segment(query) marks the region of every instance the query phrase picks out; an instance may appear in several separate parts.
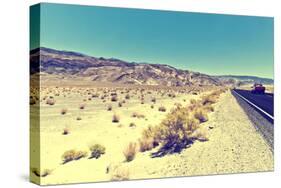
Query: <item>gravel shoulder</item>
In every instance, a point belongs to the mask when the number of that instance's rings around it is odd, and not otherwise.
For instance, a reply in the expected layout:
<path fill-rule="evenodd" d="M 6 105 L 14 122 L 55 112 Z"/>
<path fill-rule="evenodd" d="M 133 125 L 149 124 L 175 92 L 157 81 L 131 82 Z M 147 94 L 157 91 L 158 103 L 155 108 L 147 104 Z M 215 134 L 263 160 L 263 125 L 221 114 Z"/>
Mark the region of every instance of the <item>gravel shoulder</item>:
<path fill-rule="evenodd" d="M 251 121 L 253 125 L 256 129 L 263 137 L 265 139 L 271 150 L 273 153 L 274 147 L 274 127 L 273 122 L 271 122 L 263 116 L 258 112 L 251 106 L 245 101 L 238 96 L 233 92 L 232 94 L 233 94 L 239 104 L 243 109 L 246 114 Z"/>

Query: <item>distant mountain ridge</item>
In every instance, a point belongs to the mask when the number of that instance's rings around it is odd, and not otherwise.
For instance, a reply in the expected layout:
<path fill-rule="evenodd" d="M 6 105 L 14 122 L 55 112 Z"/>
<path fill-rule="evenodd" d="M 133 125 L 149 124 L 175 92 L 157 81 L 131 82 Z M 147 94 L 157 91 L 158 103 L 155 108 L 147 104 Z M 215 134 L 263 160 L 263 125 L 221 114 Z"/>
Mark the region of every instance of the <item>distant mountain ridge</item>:
<path fill-rule="evenodd" d="M 179 86 L 184 86 L 197 85 L 201 86 L 206 85 L 216 85 L 216 86 L 228 84 L 233 84 L 233 80 L 240 80 L 237 78 L 226 76 L 212 76 L 193 71 L 177 69 L 169 65 L 129 62 L 113 58 L 94 57 L 75 52 L 57 50 L 43 47 L 41 47 L 30 51 L 30 70 L 31 74 L 42 72 L 43 73 L 55 75 L 83 77 L 91 79 L 92 81 L 103 82 L 107 82 L 127 84 L 148 85 Z"/>
<path fill-rule="evenodd" d="M 228 80 L 232 79 L 236 81 L 237 82 L 242 82 L 240 83 L 245 84 L 250 83 L 248 84 L 254 83 L 258 83 L 267 84 L 271 85 L 274 84 L 274 80 L 269 78 L 265 78 L 254 76 L 248 76 L 232 75 L 221 75 L 219 76 L 215 76 L 218 78 L 223 81 L 224 80 Z"/>

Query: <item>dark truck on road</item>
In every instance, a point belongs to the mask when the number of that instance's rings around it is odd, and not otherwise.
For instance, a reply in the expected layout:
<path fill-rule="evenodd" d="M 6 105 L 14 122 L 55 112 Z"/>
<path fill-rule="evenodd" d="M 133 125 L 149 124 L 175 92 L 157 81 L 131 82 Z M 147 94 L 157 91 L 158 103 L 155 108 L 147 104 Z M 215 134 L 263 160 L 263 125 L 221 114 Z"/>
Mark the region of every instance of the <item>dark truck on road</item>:
<path fill-rule="evenodd" d="M 255 83 L 252 88 L 251 93 L 256 94 L 264 94 L 265 92 L 265 87 L 261 84 L 259 84 Z"/>

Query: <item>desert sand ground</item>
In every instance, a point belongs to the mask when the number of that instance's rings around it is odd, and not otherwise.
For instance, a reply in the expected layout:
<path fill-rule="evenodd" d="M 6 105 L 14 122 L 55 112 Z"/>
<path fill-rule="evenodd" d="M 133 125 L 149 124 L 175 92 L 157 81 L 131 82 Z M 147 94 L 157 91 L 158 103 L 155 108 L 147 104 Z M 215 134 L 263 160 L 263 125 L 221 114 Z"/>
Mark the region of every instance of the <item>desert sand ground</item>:
<path fill-rule="evenodd" d="M 194 93 L 187 93 L 162 89 L 149 89 L 143 90 L 139 88 L 130 89 L 122 88 L 103 88 L 71 87 L 67 88 L 57 87 L 42 88 L 40 99 L 41 111 L 40 137 L 41 172 L 48 169 L 50 173 L 41 179 L 41 184 L 58 184 L 99 181 L 110 181 L 116 172 L 131 179 L 140 179 L 179 176 L 187 176 L 243 172 L 266 171 L 273 170 L 273 155 L 263 139 L 256 131 L 248 118 L 229 91 L 222 94 L 219 101 L 214 106 L 214 112 L 210 113 L 209 120 L 201 125 L 208 131 L 209 140 L 202 142 L 197 141 L 189 147 L 178 153 L 166 155 L 162 157 L 151 157 L 151 153 L 157 151 L 157 147 L 150 151 L 136 153 L 134 161 L 126 162 L 123 153 L 125 147 L 131 142 L 137 142 L 143 130 L 150 126 L 158 125 L 176 104 L 189 105 L 190 99 L 197 99 L 211 91 L 209 89 Z M 65 151 L 73 149 L 87 151 L 90 145 L 95 143 L 103 145 L 106 149 L 105 154 L 97 159 L 82 158 L 63 164 L 62 156 Z M 54 105 L 45 104 L 49 96 L 54 96 L 55 101 Z M 38 133 L 38 128 L 31 126 L 31 138 Z M 118 102 L 112 102 L 110 93 L 117 93 Z M 112 122 L 112 118 L 115 113 L 120 118 L 119 122 Z M 31 109 L 32 113 L 38 108 L 38 104 L 34 104 Z M 136 112 L 144 117 L 137 118 L 131 115 Z M 157 109 L 163 105 L 167 111 L 161 112 Z M 36 161 L 31 161 L 31 167 L 36 165 Z M 121 108 L 117 103 L 124 100 Z M 63 135 L 64 128 L 69 134 Z M 130 99 L 126 99 L 126 94 L 130 94 Z M 112 105 L 112 110 L 108 111 L 109 105 Z M 152 102 L 152 98 L 156 98 L 156 103 Z M 98 97 L 93 97 L 93 94 L 98 94 Z M 30 176 L 36 176 L 32 171 Z M 101 99 L 104 94 L 109 95 Z M 31 150 L 31 154 L 37 152 Z M 63 115 L 62 111 L 67 111 Z"/>

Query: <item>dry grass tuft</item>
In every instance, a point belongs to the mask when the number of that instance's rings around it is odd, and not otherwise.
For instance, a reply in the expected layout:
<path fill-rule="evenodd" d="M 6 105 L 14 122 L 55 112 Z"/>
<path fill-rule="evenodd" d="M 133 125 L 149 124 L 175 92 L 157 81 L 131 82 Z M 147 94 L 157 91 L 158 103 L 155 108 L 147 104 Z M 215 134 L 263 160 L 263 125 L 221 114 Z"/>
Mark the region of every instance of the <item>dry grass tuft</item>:
<path fill-rule="evenodd" d="M 166 112 L 166 108 L 163 106 L 161 106 L 157 109 L 161 112 Z"/>
<path fill-rule="evenodd" d="M 108 111 L 112 111 L 112 105 L 108 105 L 107 110 Z"/>
<path fill-rule="evenodd" d="M 64 107 L 61 111 L 61 114 L 64 115 L 66 114 L 68 110 L 65 108 Z"/>
<path fill-rule="evenodd" d="M 83 108 L 84 110 L 86 105 L 84 104 L 80 104 L 79 106 L 79 110 L 80 108 L 82 110 Z"/>
<path fill-rule="evenodd" d="M 114 114 L 112 118 L 112 122 L 114 123 L 118 123 L 120 121 L 120 117 L 118 115 Z"/>
<path fill-rule="evenodd" d="M 136 153 L 137 149 L 135 148 L 137 148 L 137 144 L 132 142 L 130 143 L 129 144 L 126 148 L 125 148 L 123 152 L 126 162 L 130 162 L 130 161 L 134 160 Z"/>
<path fill-rule="evenodd" d="M 113 95 L 111 98 L 112 103 L 113 102 L 117 102 L 118 100 L 117 95 Z"/>
<path fill-rule="evenodd" d="M 66 135 L 70 134 L 70 132 L 69 128 L 64 128 L 63 133 L 61 134 Z"/>
<path fill-rule="evenodd" d="M 103 146 L 99 144 L 93 144 L 95 145 L 91 145 L 89 148 L 91 152 L 91 154 L 90 158 L 93 158 L 98 159 L 101 155 L 105 154 L 106 148 Z"/>
<path fill-rule="evenodd" d="M 54 98 L 49 98 L 46 100 L 46 104 L 50 105 L 54 105 L 55 103 L 55 102 Z"/>
<path fill-rule="evenodd" d="M 141 114 L 137 112 L 133 112 L 131 116 L 131 117 L 136 118 L 145 118 L 145 115 Z"/>
<path fill-rule="evenodd" d="M 31 172 L 38 177 L 45 177 L 52 174 L 52 170 L 48 169 L 44 169 L 41 173 L 37 168 L 31 168 Z"/>
<path fill-rule="evenodd" d="M 207 112 L 202 109 L 197 109 L 194 113 L 194 118 L 198 119 L 200 122 L 201 123 L 208 121 L 208 116 Z"/>
<path fill-rule="evenodd" d="M 206 129 L 202 128 L 197 129 L 191 136 L 193 139 L 196 139 L 200 141 L 208 141 L 209 139 L 209 137 Z"/>
<path fill-rule="evenodd" d="M 87 157 L 87 152 L 83 151 L 77 151 L 73 149 L 71 150 L 69 150 L 65 152 L 62 156 L 63 164 L 67 163 L 74 160 L 78 160 L 82 158 Z"/>
<path fill-rule="evenodd" d="M 130 173 L 128 167 L 117 166 L 113 167 L 110 171 L 111 171 L 111 180 L 114 181 L 120 181 L 129 180 L 130 178 Z"/>
<path fill-rule="evenodd" d="M 129 127 L 134 127 L 132 128 L 136 127 L 136 124 L 133 122 L 132 121 L 129 125 Z"/>
<path fill-rule="evenodd" d="M 129 100 L 130 99 L 130 95 L 128 94 L 126 94 L 125 99 Z"/>
<path fill-rule="evenodd" d="M 153 142 L 154 142 L 153 138 L 142 138 L 140 139 L 139 140 L 139 151 L 142 152 L 148 151 L 152 149 L 153 149 L 154 145 Z"/>

